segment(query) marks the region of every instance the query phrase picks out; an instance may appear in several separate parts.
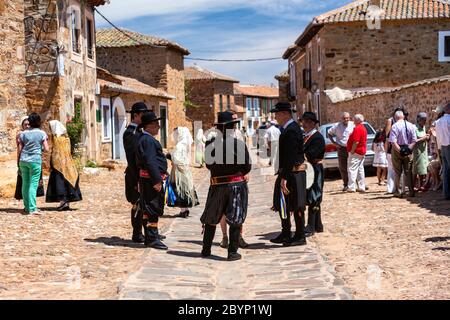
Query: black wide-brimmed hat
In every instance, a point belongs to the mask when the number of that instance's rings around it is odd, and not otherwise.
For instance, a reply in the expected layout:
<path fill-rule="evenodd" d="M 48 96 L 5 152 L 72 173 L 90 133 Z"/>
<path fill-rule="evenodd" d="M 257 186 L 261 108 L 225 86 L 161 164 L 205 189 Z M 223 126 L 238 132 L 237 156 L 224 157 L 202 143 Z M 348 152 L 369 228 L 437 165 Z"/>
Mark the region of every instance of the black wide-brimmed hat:
<path fill-rule="evenodd" d="M 317 118 L 316 114 L 313 112 L 305 112 L 300 119 L 301 120 L 310 120 L 317 124 L 318 123 L 320 122 Z"/>
<path fill-rule="evenodd" d="M 240 122 L 241 120 L 240 118 L 236 119 L 233 119 L 233 113 L 228 111 L 224 111 L 226 112 L 219 112 L 218 115 L 218 119 L 217 123 L 214 124 L 215 126 L 220 125 L 226 125 L 228 124 Z"/>
<path fill-rule="evenodd" d="M 275 113 L 285 111 L 293 111 L 293 109 L 290 103 L 288 103 L 280 102 L 276 104 L 273 109 L 270 110 L 270 113 Z"/>
<path fill-rule="evenodd" d="M 149 110 L 146 104 L 142 102 L 137 102 L 132 106 L 131 111 L 127 111 L 127 113 L 131 113 L 148 112 L 152 110 Z"/>
<path fill-rule="evenodd" d="M 160 120 L 163 118 L 158 118 L 154 112 L 149 111 L 149 112 L 144 113 L 141 118 L 141 126 L 145 126 L 153 122 L 155 122 Z"/>

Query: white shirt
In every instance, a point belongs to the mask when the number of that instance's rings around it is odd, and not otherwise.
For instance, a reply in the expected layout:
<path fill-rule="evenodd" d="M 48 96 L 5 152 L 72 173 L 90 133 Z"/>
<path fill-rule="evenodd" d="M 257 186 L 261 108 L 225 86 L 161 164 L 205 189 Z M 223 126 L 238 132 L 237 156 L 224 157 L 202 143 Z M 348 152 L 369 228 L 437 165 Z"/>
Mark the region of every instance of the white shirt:
<path fill-rule="evenodd" d="M 269 129 L 267 129 L 267 130 L 264 137 L 268 141 L 273 142 L 278 141 L 281 134 L 281 132 L 275 125 L 271 125 Z"/>
<path fill-rule="evenodd" d="M 436 121 L 436 134 L 438 149 L 441 149 L 443 145 L 444 146 L 450 146 L 450 114 L 445 114 L 442 118 Z"/>
<path fill-rule="evenodd" d="M 287 128 L 290 124 L 294 122 L 293 118 L 292 120 L 291 118 L 283 127 L 284 129 L 288 129 Z"/>
<path fill-rule="evenodd" d="M 349 137 L 352 133 L 355 127 L 354 122 L 350 121 L 346 127 L 342 122 L 336 123 L 333 127 L 329 129 L 328 134 L 333 137 L 335 137 L 335 142 L 341 146 L 346 148 Z"/>

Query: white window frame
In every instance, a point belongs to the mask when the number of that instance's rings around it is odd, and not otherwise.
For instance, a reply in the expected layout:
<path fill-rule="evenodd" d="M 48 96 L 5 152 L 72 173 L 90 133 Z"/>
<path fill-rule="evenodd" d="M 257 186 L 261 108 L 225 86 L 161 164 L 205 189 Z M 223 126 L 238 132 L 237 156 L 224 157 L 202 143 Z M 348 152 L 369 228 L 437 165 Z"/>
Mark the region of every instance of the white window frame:
<path fill-rule="evenodd" d="M 260 103 L 259 98 L 253 98 L 253 109 L 254 113 L 253 111 L 255 117 L 259 117 L 260 105 Z"/>
<path fill-rule="evenodd" d="M 96 51 L 95 34 L 95 20 L 94 15 L 90 12 L 86 10 L 85 11 L 85 45 L 86 55 L 87 59 L 93 62 L 95 62 L 96 54 L 95 56 Z M 88 50 L 88 38 L 89 40 L 88 33 L 88 26 L 89 22 L 91 22 L 92 30 L 91 29 L 92 45 L 92 58 L 89 57 Z"/>
<path fill-rule="evenodd" d="M 100 102 L 101 102 L 100 108 L 101 112 L 102 122 L 102 142 L 112 142 L 112 125 L 111 108 L 112 108 L 111 104 L 111 100 L 108 98 L 102 98 Z M 105 118 L 105 114 L 104 110 L 106 106 L 109 108 L 109 112 L 106 114 L 107 118 L 106 120 Z M 106 128 L 106 133 L 109 135 L 105 135 L 105 130 Z"/>
<path fill-rule="evenodd" d="M 445 56 L 445 39 L 446 37 L 450 37 L 450 31 L 440 31 L 439 34 L 439 62 L 450 62 L 450 56 Z"/>
<path fill-rule="evenodd" d="M 246 100 L 246 108 L 247 112 L 250 112 L 252 109 L 252 98 L 247 97 Z"/>

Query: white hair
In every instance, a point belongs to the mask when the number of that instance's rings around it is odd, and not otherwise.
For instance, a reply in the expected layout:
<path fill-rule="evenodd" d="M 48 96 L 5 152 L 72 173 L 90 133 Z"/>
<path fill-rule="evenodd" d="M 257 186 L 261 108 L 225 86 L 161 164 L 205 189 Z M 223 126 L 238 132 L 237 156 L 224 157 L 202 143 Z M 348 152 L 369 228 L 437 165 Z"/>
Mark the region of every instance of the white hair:
<path fill-rule="evenodd" d="M 356 118 L 354 119 L 360 122 L 364 122 L 364 116 L 361 114 L 357 114 L 353 117 Z"/>
<path fill-rule="evenodd" d="M 347 112 L 342 112 L 340 116 L 341 116 L 341 120 L 342 119 L 345 117 L 350 117 L 350 114 Z"/>
<path fill-rule="evenodd" d="M 404 118 L 405 116 L 403 111 L 399 110 L 400 111 L 395 112 L 394 116 L 396 120 Z"/>

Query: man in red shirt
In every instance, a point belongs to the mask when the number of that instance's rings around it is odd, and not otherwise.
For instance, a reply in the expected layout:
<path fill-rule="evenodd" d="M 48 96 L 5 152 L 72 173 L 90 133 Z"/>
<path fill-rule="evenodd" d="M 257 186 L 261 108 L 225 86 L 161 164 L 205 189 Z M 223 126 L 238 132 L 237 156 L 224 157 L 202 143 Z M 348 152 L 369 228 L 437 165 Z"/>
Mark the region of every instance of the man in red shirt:
<path fill-rule="evenodd" d="M 356 114 L 354 118 L 355 127 L 353 132 L 350 136 L 348 140 L 347 146 L 347 150 L 349 154 L 348 163 L 348 171 L 349 179 L 348 192 L 356 192 L 356 188 L 358 187 L 358 192 L 362 192 L 364 193 L 366 189 L 365 184 L 365 180 L 364 163 L 365 157 L 367 150 L 367 130 L 363 124 L 364 120 L 364 116 L 360 114 Z"/>

